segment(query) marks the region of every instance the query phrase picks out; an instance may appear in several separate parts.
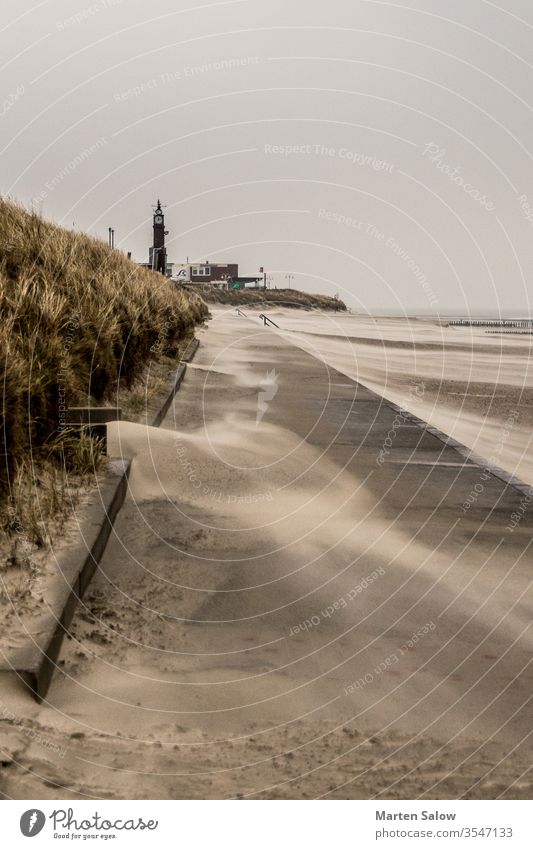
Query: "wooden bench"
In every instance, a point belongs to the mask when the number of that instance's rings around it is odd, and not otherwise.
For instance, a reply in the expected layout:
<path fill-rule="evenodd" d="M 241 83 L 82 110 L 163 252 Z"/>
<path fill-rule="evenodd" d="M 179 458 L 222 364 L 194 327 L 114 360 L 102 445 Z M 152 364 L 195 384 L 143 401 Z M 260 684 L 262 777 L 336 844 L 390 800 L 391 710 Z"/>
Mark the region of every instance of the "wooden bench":
<path fill-rule="evenodd" d="M 103 447 L 104 453 L 107 453 L 107 425 L 109 422 L 121 420 L 121 408 L 115 407 L 70 407 L 67 412 L 66 421 L 69 427 L 82 432 L 88 432 L 90 436 L 100 438 L 103 442 Z"/>

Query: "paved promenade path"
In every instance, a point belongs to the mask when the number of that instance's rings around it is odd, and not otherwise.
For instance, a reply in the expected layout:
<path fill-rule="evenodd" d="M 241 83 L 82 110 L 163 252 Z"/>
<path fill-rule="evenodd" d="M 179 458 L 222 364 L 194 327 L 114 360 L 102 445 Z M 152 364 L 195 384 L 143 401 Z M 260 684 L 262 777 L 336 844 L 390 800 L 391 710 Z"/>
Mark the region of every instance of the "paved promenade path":
<path fill-rule="evenodd" d="M 57 759 L 33 743 L 24 756 L 34 775 L 17 766 L 10 783 L 13 794 L 173 797 L 194 796 L 349 797 L 530 796 L 532 782 L 527 772 L 532 749 L 531 510 L 520 507 L 524 495 L 397 411 L 383 399 L 294 345 L 289 334 L 264 328 L 257 318 L 219 312 L 200 335 L 201 345 L 160 431 L 122 422 L 110 437 L 113 455 L 134 456 L 130 492 L 98 572 L 74 621 L 73 638 L 64 645 L 64 675 L 57 675 L 45 704 L 33 716 L 54 740 L 61 733 L 71 735 L 65 758 Z"/>

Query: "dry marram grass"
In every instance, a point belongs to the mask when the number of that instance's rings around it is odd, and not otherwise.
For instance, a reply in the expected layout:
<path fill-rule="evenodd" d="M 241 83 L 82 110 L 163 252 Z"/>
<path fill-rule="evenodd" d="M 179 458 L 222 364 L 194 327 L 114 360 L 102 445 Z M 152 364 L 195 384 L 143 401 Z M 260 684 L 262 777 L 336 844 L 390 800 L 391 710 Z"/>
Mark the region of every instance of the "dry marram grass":
<path fill-rule="evenodd" d="M 70 498 L 65 497 L 69 476 L 81 480 L 97 468 L 102 447 L 90 437 L 75 439 L 64 426 L 63 412 L 70 406 L 100 404 L 114 398 L 119 387 L 133 388 L 150 360 L 177 354 L 180 343 L 207 314 L 207 305 L 196 295 L 178 290 L 168 279 L 140 267 L 101 241 L 55 225 L 5 199 L 0 199 L 0 363 L 2 374 L 0 500 L 3 504 L 2 549 L 11 553 L 6 562 L 28 563 L 32 547 L 45 546 L 49 539 L 49 518 L 60 516 Z"/>

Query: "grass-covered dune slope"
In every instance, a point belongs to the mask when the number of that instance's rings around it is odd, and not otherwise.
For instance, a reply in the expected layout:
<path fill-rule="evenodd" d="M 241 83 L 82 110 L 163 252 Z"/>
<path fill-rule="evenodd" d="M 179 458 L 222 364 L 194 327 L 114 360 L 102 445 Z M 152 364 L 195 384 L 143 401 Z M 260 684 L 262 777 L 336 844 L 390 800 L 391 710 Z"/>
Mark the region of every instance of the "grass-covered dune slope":
<path fill-rule="evenodd" d="M 341 300 L 329 296 L 305 292 L 293 289 L 257 289 L 223 290 L 197 284 L 191 284 L 185 287 L 189 291 L 199 292 L 204 300 L 213 303 L 241 306 L 280 306 L 286 308 L 318 309 L 338 311 L 346 311 L 346 306 Z"/>
<path fill-rule="evenodd" d="M 0 198 L 0 361 L 2 377 L 0 495 L 5 493 L 19 464 L 36 460 L 54 438 L 61 422 L 60 410 L 69 406 L 106 403 L 119 384 L 132 385 L 154 354 L 172 354 L 179 342 L 200 321 L 207 316 L 207 309 L 201 298 L 178 289 L 162 276 L 139 268 L 117 250 L 112 250 L 103 242 L 54 225 L 8 201 Z"/>

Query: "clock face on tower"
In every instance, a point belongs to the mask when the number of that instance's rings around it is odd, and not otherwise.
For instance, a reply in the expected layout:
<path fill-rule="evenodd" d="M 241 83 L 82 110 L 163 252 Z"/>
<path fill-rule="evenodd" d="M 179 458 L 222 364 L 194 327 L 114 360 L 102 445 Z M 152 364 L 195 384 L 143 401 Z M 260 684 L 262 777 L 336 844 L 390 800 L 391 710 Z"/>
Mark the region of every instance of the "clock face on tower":
<path fill-rule="evenodd" d="M 154 222 L 158 224 L 161 224 L 163 221 L 163 216 L 159 214 L 158 214 L 154 216 Z"/>

